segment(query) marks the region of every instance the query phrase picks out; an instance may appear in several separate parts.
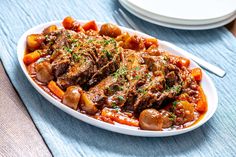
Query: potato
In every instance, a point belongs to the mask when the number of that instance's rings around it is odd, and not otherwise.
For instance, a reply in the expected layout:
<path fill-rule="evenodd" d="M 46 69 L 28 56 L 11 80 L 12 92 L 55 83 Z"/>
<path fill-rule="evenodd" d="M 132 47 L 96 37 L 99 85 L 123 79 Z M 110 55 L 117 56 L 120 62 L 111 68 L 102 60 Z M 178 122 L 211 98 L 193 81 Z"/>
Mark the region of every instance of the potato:
<path fill-rule="evenodd" d="M 130 39 L 130 35 L 126 32 L 116 37 L 116 41 L 121 41 L 125 42 L 129 37 Z"/>
<path fill-rule="evenodd" d="M 26 41 L 27 39 L 26 43 L 27 41 L 27 48 L 32 51 L 33 51 L 40 48 L 40 47 L 42 43 L 45 39 L 44 35 L 40 34 L 30 34 L 32 35 L 28 35 Z"/>
<path fill-rule="evenodd" d="M 62 103 L 70 107 L 71 108 L 76 110 L 78 107 L 79 102 L 81 97 L 81 94 L 80 93 L 82 89 L 80 87 L 76 86 L 71 86 L 67 88 L 65 93 L 62 99 Z"/>
<path fill-rule="evenodd" d="M 94 103 L 89 99 L 88 95 L 84 92 L 82 92 L 80 105 L 82 110 L 87 111 L 85 112 L 92 115 L 95 114 L 98 110 Z"/>
<path fill-rule="evenodd" d="M 101 28 L 99 32 L 100 35 L 103 35 L 115 38 L 120 35 L 121 35 L 121 31 L 119 27 L 115 25 L 108 23 L 107 24 L 103 24 L 101 27 Z"/>
<path fill-rule="evenodd" d="M 124 43 L 124 46 L 123 47 L 127 49 L 137 50 L 141 50 L 145 49 L 145 47 L 143 39 L 135 35 L 134 36 L 130 36 Z"/>
<path fill-rule="evenodd" d="M 54 78 L 52 74 L 51 64 L 47 61 L 43 61 L 41 62 L 35 65 L 37 66 L 35 66 L 36 76 L 37 80 L 44 83 L 48 83 L 50 81 Z"/>
<path fill-rule="evenodd" d="M 58 29 L 56 25 L 52 25 L 48 27 L 43 30 L 43 34 L 45 35 L 50 33 Z"/>
<path fill-rule="evenodd" d="M 144 43 L 147 50 L 151 45 L 152 47 L 152 45 L 157 47 L 158 45 L 157 39 L 155 38 L 145 38 Z"/>
<path fill-rule="evenodd" d="M 148 130 L 154 130 L 158 131 L 162 130 L 163 122 L 162 116 L 159 111 L 158 111 L 155 109 L 146 109 L 142 111 L 139 117 L 139 124 L 141 129 Z"/>

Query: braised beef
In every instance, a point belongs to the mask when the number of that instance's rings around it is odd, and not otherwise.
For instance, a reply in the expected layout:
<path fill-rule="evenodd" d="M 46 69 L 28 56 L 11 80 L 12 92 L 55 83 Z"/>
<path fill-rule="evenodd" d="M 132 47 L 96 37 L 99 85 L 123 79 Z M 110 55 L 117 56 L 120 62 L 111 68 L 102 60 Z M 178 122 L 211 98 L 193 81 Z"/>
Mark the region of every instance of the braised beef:
<path fill-rule="evenodd" d="M 25 63 L 31 77 L 47 92 L 61 100 L 61 102 L 69 107 L 82 113 L 85 113 L 97 119 L 114 124 L 116 122 L 149 130 L 176 129 L 185 127 L 190 125 L 198 119 L 200 115 L 207 111 L 207 101 L 200 83 L 202 76 L 201 68 L 189 69 L 190 60 L 179 56 L 175 56 L 159 48 L 158 40 L 155 38 L 139 36 L 135 33 L 122 32 L 120 28 L 112 24 L 104 24 L 98 29 L 94 20 L 82 25 L 71 17 L 66 17 L 63 21 L 64 28 L 60 29 L 53 25 L 48 27 L 40 34 L 32 34 L 27 37 L 27 50 L 23 60 Z"/>
<path fill-rule="evenodd" d="M 85 56 L 81 56 L 81 58 L 78 63 L 73 64 L 68 68 L 67 73 L 66 73 L 61 76 L 57 78 L 57 83 L 60 87 L 64 89 L 72 85 L 74 85 L 78 84 L 82 86 L 83 85 L 87 82 L 92 75 L 97 70 L 93 60 L 89 57 Z"/>
<path fill-rule="evenodd" d="M 176 122 L 168 120 L 171 116 L 170 112 L 163 110 L 159 110 L 174 100 L 179 96 L 181 92 L 185 92 L 186 99 L 195 98 L 197 101 L 198 93 L 197 89 L 198 87 L 197 82 L 191 77 L 189 77 L 189 70 L 184 67 L 178 67 L 175 60 L 167 53 L 160 51 L 156 45 L 152 45 L 145 51 L 145 40 L 135 35 L 133 36 L 125 33 L 120 36 L 119 30 L 114 34 L 112 29 L 118 29 L 109 24 L 103 26 L 100 32 L 94 31 L 80 32 L 78 33 L 74 31 L 62 29 L 56 30 L 46 34 L 46 39 L 42 45 L 44 54 L 50 56 L 46 62 L 36 63 L 36 70 L 40 71 L 40 66 L 45 66 L 46 71 L 42 71 L 44 78 L 38 76 L 38 79 L 43 82 L 47 82 L 53 79 L 59 87 L 68 92 L 71 87 L 76 87 L 80 86 L 82 89 L 82 96 L 86 97 L 87 105 L 85 101 L 81 107 L 82 109 L 86 107 L 89 108 L 89 103 L 95 110 L 89 114 L 95 114 L 97 110 L 105 107 L 114 108 L 119 107 L 122 111 L 134 113 L 137 118 L 144 109 L 154 108 L 159 111 L 163 118 L 163 128 L 167 128 Z M 179 124 L 182 117 L 178 117 L 174 120 Z M 75 104 L 73 108 L 77 108 L 77 104 Z M 113 37 L 117 37 L 115 40 Z"/>

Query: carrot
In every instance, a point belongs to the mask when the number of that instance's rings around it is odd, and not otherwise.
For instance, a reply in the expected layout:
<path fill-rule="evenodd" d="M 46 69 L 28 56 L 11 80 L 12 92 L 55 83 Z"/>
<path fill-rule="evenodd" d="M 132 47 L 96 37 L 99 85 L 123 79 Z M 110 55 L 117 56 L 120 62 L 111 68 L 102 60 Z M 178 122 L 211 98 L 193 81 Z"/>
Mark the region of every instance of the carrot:
<path fill-rule="evenodd" d="M 78 26 L 76 30 L 74 31 L 79 32 L 83 32 L 84 33 L 85 32 L 83 28 L 81 27 L 83 26 Z"/>
<path fill-rule="evenodd" d="M 69 16 L 65 18 L 64 19 L 62 23 L 65 29 L 72 29 L 74 25 L 75 20 L 71 17 Z"/>
<path fill-rule="evenodd" d="M 95 31 L 98 31 L 98 28 L 94 20 L 92 21 L 90 21 L 83 25 L 82 28 L 86 31 L 91 29 Z"/>
<path fill-rule="evenodd" d="M 202 72 L 200 68 L 195 68 L 191 70 L 191 74 L 195 80 L 199 82 L 200 81 L 202 80 Z"/>
<path fill-rule="evenodd" d="M 197 103 L 196 110 L 200 112 L 206 112 L 207 110 L 207 100 L 203 90 L 201 86 L 200 85 L 198 89 L 199 93 L 199 101 Z"/>
<path fill-rule="evenodd" d="M 51 91 L 51 92 L 61 99 L 62 99 L 63 95 L 64 95 L 64 91 L 59 88 L 56 83 L 57 82 L 51 81 L 50 81 L 48 85 L 48 87 Z"/>
<path fill-rule="evenodd" d="M 177 61 L 177 66 L 180 67 L 188 67 L 190 64 L 190 60 L 186 58 L 182 57 L 179 57 Z"/>
<path fill-rule="evenodd" d="M 133 119 L 125 115 L 120 113 L 113 109 L 104 108 L 102 111 L 101 115 L 105 117 L 107 117 L 114 121 L 119 123 L 122 124 L 128 125 L 130 126 L 134 126 L 138 127 L 139 125 L 139 121 L 135 119 Z"/>
<path fill-rule="evenodd" d="M 152 46 L 153 45 L 157 47 L 158 46 L 157 39 L 155 38 L 145 38 L 144 43 L 147 50 L 150 46 Z"/>
<path fill-rule="evenodd" d="M 34 62 L 40 58 L 40 55 L 39 51 L 36 50 L 36 51 L 30 53 L 25 55 L 23 59 L 23 62 L 27 65 L 28 65 Z"/>

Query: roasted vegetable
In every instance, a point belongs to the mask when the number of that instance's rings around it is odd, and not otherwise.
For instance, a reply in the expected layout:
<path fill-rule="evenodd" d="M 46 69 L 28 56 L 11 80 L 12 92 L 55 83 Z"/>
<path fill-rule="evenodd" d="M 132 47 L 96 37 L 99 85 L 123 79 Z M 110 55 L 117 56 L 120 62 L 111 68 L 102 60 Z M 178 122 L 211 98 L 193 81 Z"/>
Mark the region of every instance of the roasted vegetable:
<path fill-rule="evenodd" d="M 71 108 L 76 110 L 78 107 L 79 102 L 81 97 L 81 93 L 82 89 L 80 87 L 76 86 L 71 86 L 67 88 L 65 93 L 64 94 L 62 99 L 62 103 L 70 107 Z"/>
<path fill-rule="evenodd" d="M 206 112 L 207 110 L 207 100 L 205 95 L 201 86 L 198 87 L 199 95 L 199 101 L 198 99 L 196 110 L 200 112 Z"/>
<path fill-rule="evenodd" d="M 144 43 L 147 50 L 150 46 L 154 46 L 157 47 L 158 46 L 157 39 L 155 38 L 145 38 L 144 41 Z"/>
<path fill-rule="evenodd" d="M 81 27 L 86 31 L 91 30 L 89 29 L 96 31 L 98 31 L 98 28 L 95 22 L 96 21 L 90 21 L 88 22 Z"/>
<path fill-rule="evenodd" d="M 186 58 L 182 57 L 178 57 L 177 66 L 180 67 L 189 67 L 190 63 L 190 60 Z"/>
<path fill-rule="evenodd" d="M 127 49 L 139 50 L 143 50 L 145 47 L 143 38 L 139 37 L 135 35 L 134 36 L 130 36 L 128 39 L 124 41 L 124 45 L 123 47 Z"/>
<path fill-rule="evenodd" d="M 50 81 L 48 85 L 48 87 L 52 93 L 56 95 L 58 98 L 62 99 L 64 95 L 64 91 L 62 89 L 61 90 L 59 86 L 57 86 L 56 82 L 52 81 Z"/>
<path fill-rule="evenodd" d="M 199 82 L 200 81 L 202 80 L 202 72 L 200 68 L 195 68 L 191 70 L 191 74 L 195 80 Z"/>
<path fill-rule="evenodd" d="M 84 92 L 82 92 L 81 99 L 81 103 L 80 105 L 83 111 L 84 110 L 86 113 L 91 114 L 92 114 L 92 115 L 96 113 L 98 110 L 94 103 L 89 99 L 88 95 Z"/>
<path fill-rule="evenodd" d="M 121 31 L 120 28 L 115 25 L 108 23 L 107 24 L 103 24 L 101 27 L 100 31 L 99 32 L 100 35 L 103 35 L 115 38 L 120 35 L 121 35 Z"/>
<path fill-rule="evenodd" d="M 102 112 L 101 113 L 102 116 L 109 118 L 112 120 L 121 124 L 129 125 L 130 126 L 134 126 L 138 127 L 139 125 L 139 121 L 135 119 L 131 118 L 126 115 L 119 112 L 118 112 L 114 109 L 103 108 Z"/>
<path fill-rule="evenodd" d="M 158 131 L 162 130 L 163 122 L 162 116 L 159 111 L 158 111 L 155 109 L 146 109 L 142 111 L 139 117 L 139 122 L 141 129 L 150 130 L 154 130 Z"/>
<path fill-rule="evenodd" d="M 32 35 L 28 35 L 26 40 L 27 44 L 27 48 L 32 51 L 33 51 L 40 48 L 40 47 L 42 43 L 45 39 L 44 35 L 40 34 L 30 34 Z"/>
<path fill-rule="evenodd" d="M 75 21 L 72 17 L 69 16 L 65 18 L 64 19 L 62 23 L 64 28 L 67 29 L 72 29 L 74 25 L 73 25 Z"/>
<path fill-rule="evenodd" d="M 54 78 L 52 72 L 51 64 L 47 61 L 43 61 L 41 62 L 35 65 L 37 66 L 35 66 L 36 76 L 37 80 L 44 83 L 48 83 L 50 81 Z"/>
<path fill-rule="evenodd" d="M 50 26 L 49 26 L 43 30 L 43 34 L 46 35 L 52 32 L 57 30 L 58 29 L 56 25 L 52 25 Z"/>
<path fill-rule="evenodd" d="M 36 61 L 40 58 L 41 55 L 39 50 L 36 50 L 36 51 L 29 53 L 24 56 L 23 60 L 26 65 L 28 65 Z"/>

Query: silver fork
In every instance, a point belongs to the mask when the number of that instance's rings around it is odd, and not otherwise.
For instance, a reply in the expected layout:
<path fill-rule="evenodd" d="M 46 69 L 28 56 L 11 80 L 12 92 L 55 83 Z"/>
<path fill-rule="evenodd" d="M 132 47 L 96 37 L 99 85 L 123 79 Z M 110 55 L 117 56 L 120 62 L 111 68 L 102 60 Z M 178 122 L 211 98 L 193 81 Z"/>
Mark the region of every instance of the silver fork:
<path fill-rule="evenodd" d="M 202 59 L 190 53 L 185 51 L 186 56 L 193 60 L 194 61 L 200 66 L 210 72 L 218 76 L 223 78 L 225 76 L 226 72 L 220 68 L 214 65 L 209 63 Z M 129 27 L 138 31 L 139 31 L 143 32 L 141 30 L 133 21 L 124 11 L 119 8 L 117 9 L 119 10 L 115 10 L 113 16 L 117 23 L 120 25 L 124 24 Z"/>

